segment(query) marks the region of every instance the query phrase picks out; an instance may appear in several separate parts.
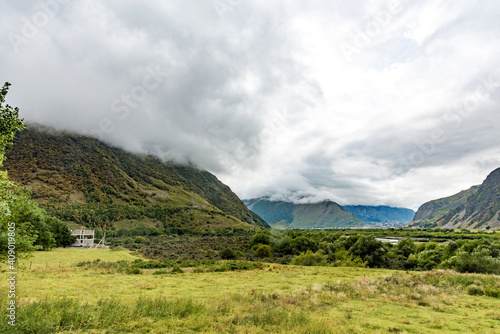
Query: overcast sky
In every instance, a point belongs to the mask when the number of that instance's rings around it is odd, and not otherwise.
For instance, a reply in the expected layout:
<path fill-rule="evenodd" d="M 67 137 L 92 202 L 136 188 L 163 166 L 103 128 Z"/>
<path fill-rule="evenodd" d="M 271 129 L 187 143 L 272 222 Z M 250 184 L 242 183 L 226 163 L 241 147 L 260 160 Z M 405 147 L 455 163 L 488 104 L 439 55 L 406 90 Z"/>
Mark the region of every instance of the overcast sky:
<path fill-rule="evenodd" d="M 14 1 L 0 0 L 0 81 L 13 83 L 6 101 L 21 109 L 21 114 L 27 121 L 90 134 L 129 151 L 154 154 L 166 160 L 190 161 L 214 173 L 242 198 L 265 196 L 298 201 L 330 199 L 342 204 L 389 205 L 416 209 L 426 201 L 453 194 L 483 181 L 490 171 L 500 166 L 500 1 L 331 1 L 268 0 L 172 1 L 70 1 L 66 0 Z"/>

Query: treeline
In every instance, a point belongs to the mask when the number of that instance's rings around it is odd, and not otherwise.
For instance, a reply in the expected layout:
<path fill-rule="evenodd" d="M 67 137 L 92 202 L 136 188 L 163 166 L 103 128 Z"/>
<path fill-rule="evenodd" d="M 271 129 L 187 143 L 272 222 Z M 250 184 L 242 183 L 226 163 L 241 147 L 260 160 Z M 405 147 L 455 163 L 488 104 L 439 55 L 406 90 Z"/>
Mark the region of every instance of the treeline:
<path fill-rule="evenodd" d="M 257 233 L 241 230 L 229 230 L 213 232 L 204 232 L 189 230 L 179 230 L 169 227 L 159 230 L 148 229 L 112 231 L 108 240 L 113 247 L 119 245 L 143 253 L 146 257 L 157 259 L 179 259 L 190 260 L 217 259 L 273 262 L 283 264 L 326 266 L 342 266 L 380 268 L 400 270 L 429 270 L 437 268 L 448 268 L 463 272 L 489 273 L 500 274 L 500 241 L 497 233 L 473 233 L 469 231 L 413 230 L 367 230 L 311 231 L 307 230 L 261 231 Z M 399 235 L 401 239 L 398 244 L 382 243 L 378 238 Z M 450 238 L 442 238 L 444 233 Z"/>
<path fill-rule="evenodd" d="M 108 204 L 90 203 L 92 204 L 42 205 L 48 212 L 66 221 L 73 221 L 79 224 L 94 228 L 111 228 L 113 222 L 125 219 L 138 219 L 146 217 L 163 222 L 167 221 L 169 217 L 188 211 L 191 208 L 183 207 L 168 207 L 159 205 L 147 206 L 135 206 L 116 204 Z"/>
<path fill-rule="evenodd" d="M 429 270 L 437 268 L 448 268 L 463 272 L 489 273 L 500 274 L 500 240 L 493 238 L 478 238 L 471 240 L 461 239 L 440 243 L 434 241 L 424 242 L 416 242 L 409 237 L 400 241 L 395 245 L 380 242 L 373 234 L 364 234 L 346 235 L 341 232 L 333 232 L 311 233 L 300 231 L 270 233 L 266 231 L 257 234 L 250 240 L 249 246 L 257 252 L 267 246 L 275 256 L 295 255 L 291 263 L 301 265 L 365 266 L 373 268 L 380 268 L 414 270 Z"/>
<path fill-rule="evenodd" d="M 15 246 L 19 254 L 23 252 L 30 252 L 36 250 L 49 250 L 55 247 L 65 247 L 69 246 L 75 241 L 75 237 L 71 235 L 67 224 L 59 219 L 48 214 L 29 198 L 28 192 L 24 190 L 20 190 L 15 199 L 9 205 L 10 214 L 7 225 L 15 227 Z M 9 229 L 0 231 L 0 254 L 2 254 L 2 258 L 7 254 L 9 247 Z"/>

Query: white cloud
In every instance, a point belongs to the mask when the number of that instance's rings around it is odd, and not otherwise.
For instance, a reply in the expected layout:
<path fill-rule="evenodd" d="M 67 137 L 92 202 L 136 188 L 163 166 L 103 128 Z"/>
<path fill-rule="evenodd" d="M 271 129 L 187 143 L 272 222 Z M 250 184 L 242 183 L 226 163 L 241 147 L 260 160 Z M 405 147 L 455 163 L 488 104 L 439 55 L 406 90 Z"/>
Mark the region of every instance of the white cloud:
<path fill-rule="evenodd" d="M 500 5 L 494 2 L 442 1 L 407 2 L 364 1 L 353 4 L 342 1 L 318 1 L 311 3 L 289 1 L 223 2 L 226 6 L 216 8 L 211 1 L 200 2 L 180 1 L 138 3 L 133 1 L 77 2 L 43 0 L 38 3 L 12 2 L 5 4 L 0 16 L 0 28 L 4 33 L 0 43 L 0 79 L 13 83 L 8 103 L 18 106 L 27 120 L 81 132 L 90 132 L 131 151 L 153 153 L 165 159 L 194 162 L 215 173 L 242 197 L 270 196 L 301 201 L 329 198 L 344 204 L 388 204 L 415 208 L 424 201 L 447 195 L 481 182 L 497 163 L 500 85 L 499 60 Z M 347 58 L 345 46 L 354 47 Z"/>

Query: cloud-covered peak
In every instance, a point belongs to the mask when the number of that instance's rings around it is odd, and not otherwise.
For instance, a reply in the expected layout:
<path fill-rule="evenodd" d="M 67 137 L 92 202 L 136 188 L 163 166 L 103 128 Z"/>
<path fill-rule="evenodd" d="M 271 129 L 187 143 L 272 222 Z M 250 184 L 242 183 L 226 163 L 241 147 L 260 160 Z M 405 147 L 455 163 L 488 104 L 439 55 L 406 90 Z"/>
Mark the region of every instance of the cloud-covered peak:
<path fill-rule="evenodd" d="M 494 2 L 437 1 L 365 1 L 352 4 L 341 1 L 318 1 L 311 3 L 296 1 L 215 1 L 199 2 L 181 1 L 117 2 L 43 0 L 39 2 L 8 2 L 0 14 L 0 79 L 13 83 L 8 102 L 19 107 L 26 120 L 89 134 L 134 152 L 152 153 L 166 160 L 192 162 L 215 173 L 243 198 L 266 196 L 297 202 L 330 199 L 343 204 L 384 204 L 414 208 L 429 199 L 447 195 L 481 182 L 490 170 L 500 165 L 498 135 L 500 86 L 499 55 L 500 6 Z"/>

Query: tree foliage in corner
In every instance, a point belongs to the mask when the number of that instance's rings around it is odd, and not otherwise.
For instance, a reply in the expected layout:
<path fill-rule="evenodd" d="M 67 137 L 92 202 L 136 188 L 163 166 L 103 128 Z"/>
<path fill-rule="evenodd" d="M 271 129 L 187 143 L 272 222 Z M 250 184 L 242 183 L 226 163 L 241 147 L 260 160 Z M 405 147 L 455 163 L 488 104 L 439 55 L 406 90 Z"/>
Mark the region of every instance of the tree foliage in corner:
<path fill-rule="evenodd" d="M 5 97 L 8 91 L 10 84 L 6 82 L 0 91 L 0 167 L 2 167 L 6 148 L 11 145 L 17 131 L 24 129 L 23 119 L 19 119 L 19 112 L 18 108 L 13 108 L 7 104 L 5 104 Z M 16 191 L 18 189 L 14 183 L 8 180 L 6 171 L 0 171 L 0 221 L 2 228 L 6 222 L 6 218 L 10 216 L 9 204 L 14 200 Z"/>
<path fill-rule="evenodd" d="M 73 241 L 66 223 L 50 216 L 31 201 L 28 191 L 9 180 L 6 171 L 0 170 L 0 262 L 6 259 L 9 242 L 15 240 L 16 254 L 21 255 L 37 249 L 47 250 L 55 246 L 69 246 Z M 0 91 L 0 167 L 2 167 L 5 156 L 5 149 L 11 145 L 17 132 L 24 129 L 23 119 L 19 118 L 19 110 L 5 103 L 5 100 L 10 84 L 6 82 Z"/>

